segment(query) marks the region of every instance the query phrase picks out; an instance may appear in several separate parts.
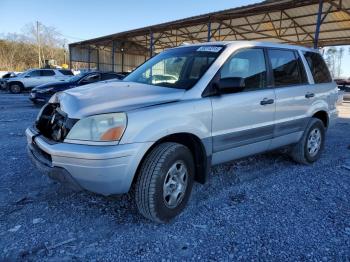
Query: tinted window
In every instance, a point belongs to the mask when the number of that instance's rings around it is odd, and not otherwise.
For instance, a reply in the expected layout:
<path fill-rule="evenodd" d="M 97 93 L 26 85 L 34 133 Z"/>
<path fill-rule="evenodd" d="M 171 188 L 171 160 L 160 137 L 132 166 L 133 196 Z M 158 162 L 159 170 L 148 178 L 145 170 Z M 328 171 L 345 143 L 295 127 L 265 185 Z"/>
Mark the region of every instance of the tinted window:
<path fill-rule="evenodd" d="M 71 70 L 60 70 L 58 71 L 64 75 L 74 75 Z"/>
<path fill-rule="evenodd" d="M 284 50 L 268 50 L 268 52 L 273 72 L 274 79 L 275 83 L 275 86 L 283 86 L 294 85 L 299 84 L 304 82 L 303 78 L 300 72 L 298 60 L 296 56 L 294 51 Z"/>
<path fill-rule="evenodd" d="M 40 71 L 41 70 L 33 70 L 35 71 L 31 71 L 28 75 L 32 77 L 36 77 L 41 76 Z"/>
<path fill-rule="evenodd" d="M 100 74 L 96 73 L 97 74 L 91 74 L 83 78 L 82 81 L 84 83 L 92 83 L 100 80 Z"/>
<path fill-rule="evenodd" d="M 52 70 L 42 70 L 41 72 L 41 76 L 54 76 L 55 74 L 56 73 Z"/>
<path fill-rule="evenodd" d="M 315 84 L 316 83 L 324 83 L 331 82 L 332 80 L 330 73 L 323 59 L 320 54 L 312 52 L 304 52 L 304 55 L 310 68 L 311 72 L 313 76 Z"/>
<path fill-rule="evenodd" d="M 229 78 L 236 77 L 243 78 L 245 82 L 245 90 L 260 88 L 266 87 L 266 78 L 267 80 L 266 67 L 263 49 L 245 49 L 239 51 L 226 61 L 224 65 L 221 70 L 221 78 Z"/>
<path fill-rule="evenodd" d="M 103 73 L 101 76 L 101 80 L 106 80 L 119 78 L 117 74 L 109 73 Z"/>

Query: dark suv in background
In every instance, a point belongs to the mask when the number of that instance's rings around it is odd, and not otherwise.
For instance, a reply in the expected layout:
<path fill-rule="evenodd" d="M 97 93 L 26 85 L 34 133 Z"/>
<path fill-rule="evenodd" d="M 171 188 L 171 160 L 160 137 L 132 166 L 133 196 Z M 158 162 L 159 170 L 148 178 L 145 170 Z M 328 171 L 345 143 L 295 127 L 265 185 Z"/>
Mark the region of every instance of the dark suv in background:
<path fill-rule="evenodd" d="M 82 73 L 70 78 L 68 81 L 60 82 L 49 83 L 38 86 L 32 89 L 30 95 L 30 99 L 34 104 L 47 103 L 51 96 L 57 92 L 67 90 L 75 87 L 100 81 L 108 80 L 113 79 L 120 79 L 124 78 L 124 75 L 120 73 L 110 72 L 101 72 L 95 71 L 93 72 L 86 72 Z"/>

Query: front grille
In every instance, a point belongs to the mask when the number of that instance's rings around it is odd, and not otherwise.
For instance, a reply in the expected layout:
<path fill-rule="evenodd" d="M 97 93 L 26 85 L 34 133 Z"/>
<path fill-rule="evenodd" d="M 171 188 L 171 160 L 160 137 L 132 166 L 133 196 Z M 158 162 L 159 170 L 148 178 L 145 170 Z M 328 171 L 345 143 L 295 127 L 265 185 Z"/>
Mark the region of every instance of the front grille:
<path fill-rule="evenodd" d="M 59 104 L 46 104 L 42 110 L 42 112 L 39 118 L 36 123 L 36 127 L 42 135 L 49 139 L 59 142 L 63 141 L 67 135 L 70 130 L 77 121 L 77 119 L 73 119 L 69 118 L 67 114 L 60 109 Z"/>

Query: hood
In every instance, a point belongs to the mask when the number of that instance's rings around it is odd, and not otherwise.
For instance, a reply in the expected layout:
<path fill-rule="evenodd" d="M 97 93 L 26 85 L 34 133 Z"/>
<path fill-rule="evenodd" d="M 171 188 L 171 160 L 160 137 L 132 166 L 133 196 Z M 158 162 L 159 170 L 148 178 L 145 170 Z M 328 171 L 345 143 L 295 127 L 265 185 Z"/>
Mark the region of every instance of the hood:
<path fill-rule="evenodd" d="M 186 90 L 149 85 L 131 82 L 119 81 L 121 82 L 101 82 L 87 85 L 65 91 L 61 93 L 57 93 L 57 99 L 60 104 L 62 110 L 67 113 L 70 118 L 79 119 L 88 116 L 97 114 L 117 112 L 123 112 L 143 107 L 180 100 Z"/>
<path fill-rule="evenodd" d="M 77 85 L 74 83 L 72 83 L 66 80 L 58 82 L 53 82 L 44 84 L 37 86 L 31 90 L 36 91 L 44 89 L 49 88 L 69 87 L 74 87 Z"/>

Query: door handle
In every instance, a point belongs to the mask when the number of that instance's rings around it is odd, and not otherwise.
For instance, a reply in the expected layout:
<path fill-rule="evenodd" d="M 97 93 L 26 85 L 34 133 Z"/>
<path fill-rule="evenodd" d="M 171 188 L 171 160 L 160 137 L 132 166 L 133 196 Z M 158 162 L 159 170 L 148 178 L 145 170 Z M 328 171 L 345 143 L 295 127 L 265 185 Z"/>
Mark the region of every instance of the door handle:
<path fill-rule="evenodd" d="M 261 105 L 273 104 L 274 103 L 274 99 L 271 99 L 265 98 L 261 101 L 260 102 Z"/>
<path fill-rule="evenodd" d="M 315 95 L 316 94 L 312 93 L 309 92 L 305 94 L 305 98 L 311 98 L 315 96 Z"/>

